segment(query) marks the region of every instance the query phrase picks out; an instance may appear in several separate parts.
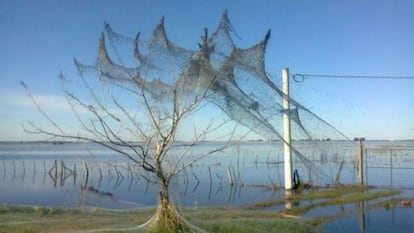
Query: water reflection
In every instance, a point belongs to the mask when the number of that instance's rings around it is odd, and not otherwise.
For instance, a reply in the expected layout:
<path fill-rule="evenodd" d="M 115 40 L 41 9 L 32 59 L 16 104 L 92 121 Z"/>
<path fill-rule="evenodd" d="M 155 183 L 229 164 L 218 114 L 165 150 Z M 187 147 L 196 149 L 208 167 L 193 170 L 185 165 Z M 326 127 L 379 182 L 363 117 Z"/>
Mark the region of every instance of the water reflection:
<path fill-rule="evenodd" d="M 292 209 L 292 203 L 291 199 L 292 195 L 292 190 L 285 190 L 285 208 L 288 209 Z"/>
<path fill-rule="evenodd" d="M 357 208 L 358 221 L 359 231 L 361 233 L 365 233 L 365 203 L 363 202 L 358 202 L 357 204 L 356 202 Z"/>
<path fill-rule="evenodd" d="M 131 164 L 118 162 L 97 162 L 53 160 L 34 161 L 20 160 L 3 160 L 2 182 L 0 184 L 1 189 L 0 200 L 4 203 L 55 206 L 80 206 L 84 207 L 89 205 L 108 208 L 133 208 L 137 205 L 126 206 L 118 203 L 135 203 L 141 206 L 150 206 L 156 203 L 157 184 L 148 172 L 134 168 Z M 230 184 L 225 178 L 227 169 L 217 165 L 213 168 L 209 165 L 186 169 L 172 184 L 172 192 L 177 203 L 187 206 L 197 202 L 201 205 L 245 205 L 255 200 L 260 200 L 273 197 L 275 194 L 260 188 L 246 188 L 238 170 L 231 167 L 234 183 Z M 97 194 L 111 193 L 113 198 L 106 201 L 102 201 L 105 197 Z"/>
<path fill-rule="evenodd" d="M 330 232 L 343 233 L 347 232 L 370 233 L 386 233 L 391 232 L 396 233 L 400 233 L 414 232 L 414 209 L 410 207 L 404 207 L 403 205 L 399 204 L 390 208 L 377 208 L 369 209 L 369 202 L 361 202 L 356 204 L 356 215 L 349 215 L 346 217 L 326 223 L 324 227 L 324 232 Z"/>
<path fill-rule="evenodd" d="M 18 145 L 8 145 L 6 149 L 0 147 L 0 173 L 2 177 L 0 183 L 0 199 L 2 203 L 56 206 L 91 206 L 110 208 L 133 208 L 137 206 L 148 206 L 156 204 L 157 185 L 147 172 L 134 166 L 129 161 L 95 145 L 86 145 L 90 147 L 87 151 L 84 144 L 54 146 Z M 291 195 L 282 190 L 266 189 L 262 185 L 283 186 L 283 155 L 277 145 L 269 143 L 248 143 L 240 149 L 212 156 L 183 171 L 174 182 L 171 192 L 178 204 L 185 206 L 192 206 L 196 203 L 201 206 L 244 206 L 278 197 Z M 324 153 L 309 148 L 309 158 L 319 166 L 328 177 L 323 177 L 335 183 L 355 183 L 355 147 L 349 148 L 342 147 L 340 142 L 330 142 Z M 400 150 L 387 151 L 382 155 L 371 149 L 367 154 L 370 165 L 366 170 L 366 181 L 370 184 L 379 184 L 385 181 L 392 184 L 407 185 L 410 179 L 399 179 L 403 177 L 410 177 L 413 169 L 398 169 L 396 167 L 409 164 L 406 160 L 412 161 L 412 153 L 400 156 Z M 315 170 L 306 170 L 301 162 L 295 160 L 294 165 L 301 173 L 306 182 L 315 178 Z M 362 210 L 362 224 L 356 224 L 359 220 L 355 219 L 356 232 L 369 227 L 369 214 Z M 374 165 L 384 163 L 392 163 L 392 171 L 374 167 Z M 285 207 L 290 208 L 300 203 L 285 202 Z M 101 193 L 113 193 L 113 198 L 97 194 Z M 308 146 L 303 142 L 296 142 L 304 146 Z M 357 207 L 363 210 L 368 206 Z M 85 162 L 89 168 L 85 170 Z M 313 180 L 314 184 L 320 180 Z"/>

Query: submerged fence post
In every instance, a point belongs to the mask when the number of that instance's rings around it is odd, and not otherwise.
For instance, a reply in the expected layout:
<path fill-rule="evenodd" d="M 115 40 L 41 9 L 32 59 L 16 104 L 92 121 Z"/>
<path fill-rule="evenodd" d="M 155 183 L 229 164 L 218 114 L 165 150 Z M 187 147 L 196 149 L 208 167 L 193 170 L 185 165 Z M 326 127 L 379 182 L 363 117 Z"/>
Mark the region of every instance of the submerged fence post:
<path fill-rule="evenodd" d="M 363 143 L 361 142 L 365 141 L 365 138 L 355 138 L 354 141 L 357 141 L 357 176 L 359 186 L 364 184 L 363 179 Z"/>
<path fill-rule="evenodd" d="M 289 72 L 288 68 L 282 68 L 282 86 L 283 96 L 282 100 L 283 112 L 283 130 L 284 152 L 284 165 L 285 175 L 284 173 L 285 179 L 285 190 L 289 190 L 292 189 L 292 167 L 291 144 L 291 137 L 290 112 L 289 89 Z"/>

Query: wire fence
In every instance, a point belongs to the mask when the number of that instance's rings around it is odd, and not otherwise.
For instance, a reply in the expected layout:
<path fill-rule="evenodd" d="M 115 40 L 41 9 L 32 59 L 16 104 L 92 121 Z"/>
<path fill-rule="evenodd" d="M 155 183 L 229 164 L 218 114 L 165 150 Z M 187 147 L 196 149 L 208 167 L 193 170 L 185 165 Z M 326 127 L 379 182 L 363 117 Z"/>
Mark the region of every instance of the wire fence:
<path fill-rule="evenodd" d="M 414 147 L 382 147 L 378 148 L 365 148 L 365 184 L 379 187 L 383 187 L 407 189 L 414 189 Z"/>

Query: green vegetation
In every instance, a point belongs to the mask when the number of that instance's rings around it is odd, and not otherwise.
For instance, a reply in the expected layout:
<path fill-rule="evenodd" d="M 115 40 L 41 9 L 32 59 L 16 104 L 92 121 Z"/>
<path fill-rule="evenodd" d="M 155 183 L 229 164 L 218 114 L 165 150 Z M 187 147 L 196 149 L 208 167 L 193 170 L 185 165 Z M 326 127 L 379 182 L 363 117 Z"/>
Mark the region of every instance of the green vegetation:
<path fill-rule="evenodd" d="M 241 209 L 211 208 L 204 208 L 199 210 L 196 215 L 186 212 L 184 217 L 197 226 L 208 232 L 233 233 L 248 233 L 252 232 L 259 233 L 274 232 L 276 231 L 282 233 L 307 233 L 316 232 L 315 228 L 303 220 L 297 218 L 293 219 L 282 213 L 265 211 L 260 211 Z"/>
<path fill-rule="evenodd" d="M 343 196 L 350 193 L 361 192 L 367 191 L 369 189 L 365 186 L 357 185 L 339 185 L 332 188 L 322 189 L 315 188 L 307 190 L 301 190 L 297 193 L 296 193 L 287 199 L 293 201 L 311 200 L 320 199 L 335 198 L 341 196 Z"/>
<path fill-rule="evenodd" d="M 277 198 L 273 200 L 257 203 L 248 208 L 253 209 L 257 209 L 268 208 L 274 206 L 281 205 L 286 203 L 286 201 L 297 202 L 308 200 L 328 199 L 332 199 L 351 193 L 358 192 L 362 192 L 368 190 L 368 188 L 364 186 L 356 185 L 339 185 L 334 187 L 328 188 L 313 188 L 315 187 L 305 188 L 301 187 L 290 196 L 286 198 L 282 197 Z"/>
<path fill-rule="evenodd" d="M 352 185 L 350 186 L 339 186 L 331 188 L 306 189 L 294 194 L 285 200 L 281 198 L 266 202 L 259 203 L 248 208 L 200 208 L 196 209 L 185 208 L 180 211 L 185 222 L 181 232 L 221 232 L 225 233 L 242 232 L 270 232 L 295 233 L 306 233 L 315 232 L 325 222 L 340 217 L 342 213 L 316 217 L 312 219 L 302 219 L 298 216 L 310 210 L 326 206 L 353 203 L 381 198 L 379 202 L 371 203 L 370 208 L 391 208 L 401 200 L 394 198 L 385 201 L 383 197 L 398 195 L 400 191 L 378 190 L 371 190 L 366 187 Z M 149 224 L 144 227 L 140 227 L 155 215 L 156 208 L 135 210 L 115 211 L 96 209 L 88 210 L 56 208 L 32 207 L 0 206 L 0 233 L 5 232 L 149 232 L 166 232 L 160 228 L 154 228 Z M 302 202 L 301 205 L 280 211 L 273 211 L 263 210 L 271 207 L 283 205 L 287 202 Z"/>
<path fill-rule="evenodd" d="M 109 211 L 100 209 L 88 210 L 34 207 L 20 207 L 2 206 L 0 209 L 0 232 L 90 232 L 140 232 L 137 226 L 144 223 L 154 215 L 155 209 L 136 210 L 128 211 Z M 192 224 L 207 232 L 223 232 L 227 233 L 246 232 L 273 232 L 276 228 L 279 232 L 290 233 L 305 233 L 314 232 L 311 226 L 306 222 L 296 219 L 292 219 L 282 218 L 283 215 L 275 212 L 259 211 L 253 211 L 237 209 L 217 208 L 200 208 L 196 211 L 192 209 L 183 209 L 183 217 Z M 154 229 L 150 232 L 163 232 L 160 229 L 156 230 Z"/>
<path fill-rule="evenodd" d="M 283 219 L 263 220 L 254 220 L 247 219 L 243 220 L 221 221 L 205 224 L 201 224 L 202 228 L 209 232 L 214 232 L 231 233 L 235 232 L 240 233 L 249 233 L 256 232 L 254 233 L 264 232 L 262 233 L 269 232 L 292 233 L 305 233 L 314 232 L 309 225 L 295 221 L 287 221 Z"/>
<path fill-rule="evenodd" d="M 141 224 L 147 220 L 154 212 L 154 210 L 126 211 L 119 211 L 115 212 L 111 211 L 104 211 L 100 209 L 88 210 L 54 208 L 32 207 L 18 207 L 2 206 L 0 209 L 0 232 L 73 232 L 90 229 L 117 228 L 123 228 Z"/>
<path fill-rule="evenodd" d="M 354 193 L 342 196 L 338 196 L 333 198 L 318 202 L 311 204 L 293 208 L 285 210 L 285 213 L 290 214 L 296 215 L 298 214 L 302 214 L 312 209 L 331 205 L 339 205 L 364 201 L 372 200 L 377 198 L 395 195 L 401 193 L 398 191 L 378 191 L 374 192 L 368 192 Z"/>
<path fill-rule="evenodd" d="M 371 191 L 368 187 L 359 185 L 340 185 L 335 187 L 325 188 L 313 188 L 306 190 L 301 190 L 298 192 L 292 194 L 292 196 L 285 198 L 279 198 L 264 202 L 260 202 L 248 208 L 251 209 L 262 209 L 285 204 L 286 202 L 297 203 L 308 200 L 313 200 L 312 204 L 305 204 L 289 209 L 283 210 L 284 213 L 292 215 L 299 215 L 307 212 L 312 209 L 332 205 L 339 205 L 371 200 L 383 197 L 396 195 L 402 192 L 394 190 L 376 191 Z"/>

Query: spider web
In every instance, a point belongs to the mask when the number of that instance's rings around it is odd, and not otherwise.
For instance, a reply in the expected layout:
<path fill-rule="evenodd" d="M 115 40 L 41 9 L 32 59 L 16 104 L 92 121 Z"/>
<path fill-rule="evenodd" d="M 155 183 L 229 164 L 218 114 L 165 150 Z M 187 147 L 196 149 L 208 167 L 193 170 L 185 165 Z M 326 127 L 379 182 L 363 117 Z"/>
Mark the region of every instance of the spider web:
<path fill-rule="evenodd" d="M 142 40 L 139 33 L 133 38 L 124 36 L 114 31 L 109 24 L 105 24 L 105 31 L 100 38 L 96 65 L 91 66 L 75 62 L 80 73 L 90 70 L 98 71 L 101 80 L 134 89 L 145 90 L 146 95 L 153 101 L 158 103 L 164 109 L 171 108 L 168 104 L 174 90 L 179 90 L 184 102 L 201 93 L 208 92 L 206 100 L 223 111 L 228 117 L 266 139 L 283 141 L 282 120 L 283 111 L 282 106 L 283 93 L 276 83 L 266 71 L 265 66 L 265 59 L 266 47 L 271 35 L 270 30 L 266 33 L 262 40 L 248 48 L 238 48 L 232 38 L 238 36 L 234 31 L 226 10 L 217 28 L 210 36 L 206 30 L 201 39 L 198 50 L 192 50 L 181 47 L 169 40 L 164 25 L 163 18 L 155 28 L 151 37 L 147 40 Z M 292 140 L 306 140 L 312 142 L 315 148 L 319 148 L 317 141 L 329 138 L 333 140 L 349 140 L 346 136 L 334 127 L 294 99 L 289 97 L 291 108 Z M 320 178 L 325 176 L 320 168 L 313 163 L 306 155 L 305 149 L 297 147 L 293 143 L 291 147 L 294 154 L 305 166 Z M 116 52 L 119 47 L 127 47 L 131 49 L 130 58 L 135 58 L 135 65 L 130 67 L 125 65 L 119 54 L 115 53 L 115 59 L 111 59 L 107 50 L 107 44 L 113 47 Z M 109 38 L 110 43 L 105 42 L 105 37 Z M 120 62 L 113 62 L 116 58 Z"/>

